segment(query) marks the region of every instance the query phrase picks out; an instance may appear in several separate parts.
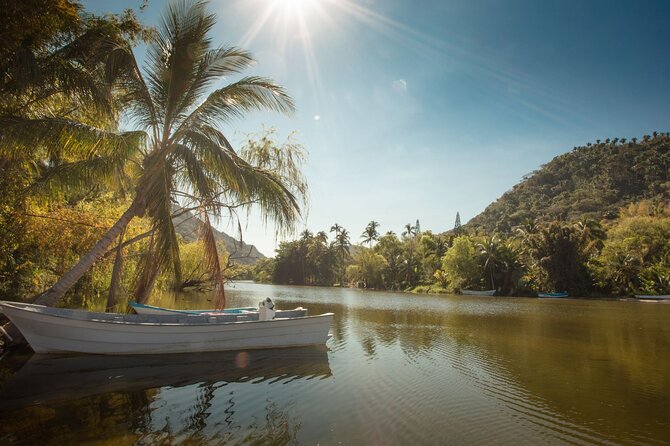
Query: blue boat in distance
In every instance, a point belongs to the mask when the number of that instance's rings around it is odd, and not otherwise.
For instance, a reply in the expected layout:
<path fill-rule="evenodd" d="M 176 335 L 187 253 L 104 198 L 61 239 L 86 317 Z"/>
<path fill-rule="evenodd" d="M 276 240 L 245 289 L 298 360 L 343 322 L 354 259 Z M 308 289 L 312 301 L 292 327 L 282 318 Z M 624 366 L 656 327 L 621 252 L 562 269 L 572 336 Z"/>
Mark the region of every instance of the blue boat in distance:
<path fill-rule="evenodd" d="M 547 293 L 538 293 L 538 297 L 543 298 L 565 298 L 569 297 L 569 295 L 567 291 L 561 291 L 563 292 Z"/>

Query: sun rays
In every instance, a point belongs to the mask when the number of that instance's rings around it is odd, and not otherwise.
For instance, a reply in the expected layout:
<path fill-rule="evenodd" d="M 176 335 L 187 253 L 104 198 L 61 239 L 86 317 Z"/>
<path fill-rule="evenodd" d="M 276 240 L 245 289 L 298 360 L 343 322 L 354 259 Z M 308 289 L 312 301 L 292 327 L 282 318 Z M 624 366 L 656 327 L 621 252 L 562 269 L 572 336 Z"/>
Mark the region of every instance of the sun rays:
<path fill-rule="evenodd" d="M 571 109 L 574 116 L 579 114 L 574 105 L 566 104 L 562 95 L 517 69 L 511 62 L 487 53 L 485 49 L 478 50 L 468 38 L 446 30 L 419 29 L 394 19 L 373 4 L 366 5 L 354 0 L 246 0 L 244 5 L 257 11 L 257 17 L 239 42 L 240 47 L 249 49 L 260 36 L 271 36 L 273 50 L 281 61 L 289 60 L 287 56 L 296 48 L 300 50 L 303 66 L 298 68 L 306 73 L 317 107 L 322 102 L 324 81 L 319 61 L 326 57 L 319 49 L 319 43 L 342 37 L 351 24 L 363 25 L 363 30 L 371 31 L 429 62 L 437 61 L 445 72 L 463 73 L 480 79 L 479 88 L 483 88 L 490 97 L 500 96 L 500 101 L 508 107 L 512 104 L 555 121 L 560 121 L 566 109 Z M 347 45 L 357 45 L 353 40 Z"/>

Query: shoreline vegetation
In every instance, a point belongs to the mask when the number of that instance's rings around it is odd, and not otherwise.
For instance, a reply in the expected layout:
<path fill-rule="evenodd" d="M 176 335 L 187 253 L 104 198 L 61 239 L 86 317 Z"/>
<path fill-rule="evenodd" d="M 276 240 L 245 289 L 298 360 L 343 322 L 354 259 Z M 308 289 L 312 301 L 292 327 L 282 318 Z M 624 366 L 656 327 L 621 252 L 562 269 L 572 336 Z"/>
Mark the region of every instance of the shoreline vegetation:
<path fill-rule="evenodd" d="M 391 231 L 375 237 L 369 247 L 350 244 L 345 228 L 330 244 L 324 231 L 315 234 L 305 231 L 298 240 L 281 243 L 274 258 L 263 259 L 251 267 L 251 278 L 259 282 L 279 284 L 325 286 L 346 286 L 366 289 L 399 291 L 411 293 L 450 294 L 459 293 L 461 289 L 478 290 L 496 289 L 498 296 L 536 296 L 541 292 L 564 290 L 571 296 L 602 298 L 632 297 L 637 294 L 669 294 L 670 264 L 670 207 L 644 200 L 621 210 L 620 216 L 604 224 L 593 220 L 584 220 L 573 223 L 554 222 L 544 225 L 529 225 L 517 228 L 509 236 L 487 235 L 461 228 L 439 234 L 406 231 L 399 237 Z"/>
<path fill-rule="evenodd" d="M 637 295 L 670 295 L 670 134 L 655 132 L 642 138 L 599 140 L 558 156 L 528 176 L 463 226 L 457 213 L 453 229 L 442 233 L 421 230 L 419 222 L 406 224 L 399 237 L 393 230 L 381 234 L 379 221 L 370 221 L 355 244 L 348 230 L 335 223 L 328 232 L 303 232 L 297 240 L 280 244 L 275 257 L 259 262 L 254 271 L 255 280 L 283 284 L 303 284 L 328 286 L 334 283 L 344 283 L 363 288 L 425 292 L 457 292 L 462 289 L 477 290 L 497 289 L 497 295 L 535 296 L 539 293 L 566 291 L 572 296 L 593 297 L 629 297 Z"/>
<path fill-rule="evenodd" d="M 499 295 L 525 295 L 564 290 L 575 296 L 670 294 L 670 134 L 655 132 L 642 138 L 598 140 L 557 157 L 530 175 L 464 226 L 457 213 L 453 230 L 439 233 L 421 229 L 419 220 L 405 225 L 398 235 L 373 219 L 358 236 L 336 223 L 327 231 L 303 232 L 296 240 L 281 243 L 274 257 L 246 265 L 230 260 L 245 253 L 231 252 L 213 231 L 211 219 L 224 216 L 238 222 L 236 216 L 254 206 L 267 223 L 274 223 L 280 236 L 293 233 L 307 205 L 308 186 L 302 172 L 306 151 L 290 137 L 282 144 L 272 128 L 249 136 L 236 150 L 219 127 L 256 109 L 290 115 L 296 109 L 288 93 L 269 79 L 242 74 L 255 61 L 244 49 L 213 45 L 207 36 L 216 22 L 206 2 L 177 2 L 167 7 L 162 25 L 156 29 L 143 26 L 132 11 L 101 17 L 88 13 L 78 1 L 62 0 L 38 6 L 12 1 L 1 35 L 0 94 L 0 300 L 35 300 L 39 303 L 121 312 L 128 296 L 145 303 L 154 290 L 215 290 L 219 306 L 225 306 L 225 281 L 237 278 L 282 284 L 330 286 L 337 284 L 372 289 L 422 292 L 496 289 Z M 181 233 L 176 221 L 186 214 L 197 224 L 198 241 Z M 138 64 L 133 51 L 138 44 L 147 44 L 146 64 Z M 236 81 L 215 90 L 213 86 L 223 77 L 240 76 Z M 121 128 L 120 122 L 131 122 L 132 129 Z M 26 21 L 36 15 L 41 21 Z"/>
<path fill-rule="evenodd" d="M 222 129 L 225 125 L 258 110 L 291 116 L 295 111 L 294 101 L 283 88 L 266 77 L 243 75 L 256 62 L 248 51 L 231 46 L 215 46 L 210 38 L 217 19 L 205 1 L 175 1 L 166 6 L 160 26 L 149 29 L 139 22 L 133 10 L 100 16 L 89 13 L 77 0 L 59 0 L 55 2 L 12 2 L 6 11 L 0 69 L 0 235 L 0 299 L 27 300 L 40 304 L 122 311 L 124 295 L 145 303 L 154 290 L 206 286 L 217 293 L 216 307 L 225 307 L 225 278 L 237 275 L 231 256 L 214 232 L 211 220 L 224 217 L 241 226 L 237 217 L 252 208 L 280 234 L 292 233 L 306 204 L 307 186 L 301 170 L 306 155 L 302 147 L 290 139 L 278 144 L 273 129 L 249 136 L 236 149 Z M 191 211 L 198 228 L 198 242 L 185 242 L 174 220 Z M 138 62 L 134 48 L 146 43 L 146 57 Z"/>

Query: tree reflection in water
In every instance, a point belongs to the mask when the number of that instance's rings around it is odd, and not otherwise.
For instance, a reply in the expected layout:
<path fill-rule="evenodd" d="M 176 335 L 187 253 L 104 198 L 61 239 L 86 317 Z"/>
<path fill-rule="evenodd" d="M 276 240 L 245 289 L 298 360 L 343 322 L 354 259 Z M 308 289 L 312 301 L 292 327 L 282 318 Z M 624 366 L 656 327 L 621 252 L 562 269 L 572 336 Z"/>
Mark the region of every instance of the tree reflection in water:
<path fill-rule="evenodd" d="M 156 356 L 89 356 L 51 357 L 35 355 L 0 390 L 0 444 L 72 444 L 76 443 L 153 444 L 269 443 L 268 438 L 278 439 L 282 444 L 295 442 L 300 423 L 291 418 L 293 388 L 306 379 L 326 379 L 331 376 L 327 348 L 304 348 L 283 350 Z M 277 398 L 276 402 L 267 398 L 265 387 L 271 386 Z"/>

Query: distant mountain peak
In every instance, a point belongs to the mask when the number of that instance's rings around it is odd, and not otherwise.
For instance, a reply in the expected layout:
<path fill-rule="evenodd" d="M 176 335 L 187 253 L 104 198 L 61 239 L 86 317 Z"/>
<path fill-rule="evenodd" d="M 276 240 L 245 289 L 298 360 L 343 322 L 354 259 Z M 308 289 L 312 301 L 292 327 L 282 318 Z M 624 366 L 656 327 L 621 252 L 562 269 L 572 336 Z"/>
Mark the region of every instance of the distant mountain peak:
<path fill-rule="evenodd" d="M 245 264 L 251 264 L 261 259 L 267 258 L 253 245 L 248 244 L 225 233 L 214 228 L 212 228 L 216 240 L 220 240 L 224 242 L 227 252 L 231 255 L 230 259 L 236 263 Z M 173 218 L 173 223 L 176 231 L 185 241 L 190 242 L 198 240 L 200 219 L 192 212 L 188 211 Z M 177 206 L 174 210 L 180 210 Z"/>

